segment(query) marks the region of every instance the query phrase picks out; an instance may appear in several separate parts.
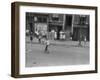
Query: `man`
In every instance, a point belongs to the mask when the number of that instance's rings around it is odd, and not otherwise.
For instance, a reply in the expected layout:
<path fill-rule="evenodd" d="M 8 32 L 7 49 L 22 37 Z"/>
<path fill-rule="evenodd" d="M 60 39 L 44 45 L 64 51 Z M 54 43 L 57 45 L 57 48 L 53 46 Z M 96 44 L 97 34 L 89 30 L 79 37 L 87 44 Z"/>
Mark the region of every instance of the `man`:
<path fill-rule="evenodd" d="M 84 38 L 84 47 L 86 45 L 87 39 L 85 35 Z"/>
<path fill-rule="evenodd" d="M 33 32 L 30 32 L 30 40 L 32 43 L 33 37 Z"/>
<path fill-rule="evenodd" d="M 41 43 L 42 35 L 41 31 L 39 31 L 38 39 L 39 43 Z"/>

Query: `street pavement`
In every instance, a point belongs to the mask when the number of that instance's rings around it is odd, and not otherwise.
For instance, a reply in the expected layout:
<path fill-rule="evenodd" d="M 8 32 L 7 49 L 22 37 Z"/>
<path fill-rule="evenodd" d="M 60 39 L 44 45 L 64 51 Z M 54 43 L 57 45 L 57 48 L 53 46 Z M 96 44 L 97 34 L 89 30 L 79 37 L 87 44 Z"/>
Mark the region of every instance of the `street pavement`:
<path fill-rule="evenodd" d="M 82 42 L 82 46 L 79 46 L 78 43 L 80 42 L 76 41 L 58 41 L 50 40 L 51 45 L 49 47 L 49 53 L 45 53 L 44 51 L 45 47 L 45 44 L 42 43 L 40 44 L 37 39 L 34 39 L 31 43 L 28 37 L 26 39 L 26 64 L 25 66 L 28 67 L 34 67 L 49 66 L 54 66 L 69 65 L 76 65 L 85 64 L 89 64 L 89 42 L 88 42 L 84 44 L 84 42 Z"/>

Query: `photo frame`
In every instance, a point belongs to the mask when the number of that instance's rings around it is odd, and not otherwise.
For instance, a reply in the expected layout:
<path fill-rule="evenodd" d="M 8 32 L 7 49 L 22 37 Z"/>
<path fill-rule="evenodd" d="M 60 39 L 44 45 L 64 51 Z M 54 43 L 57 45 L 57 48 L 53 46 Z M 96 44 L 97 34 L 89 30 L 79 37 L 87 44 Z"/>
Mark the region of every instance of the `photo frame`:
<path fill-rule="evenodd" d="M 12 9 L 11 18 L 11 76 L 16 78 L 31 77 L 53 76 L 65 75 L 80 74 L 93 73 L 97 73 L 97 48 L 98 50 L 97 43 L 97 7 L 95 6 L 89 6 L 73 5 L 53 4 L 39 3 L 19 2 L 13 2 L 11 5 L 11 11 Z"/>

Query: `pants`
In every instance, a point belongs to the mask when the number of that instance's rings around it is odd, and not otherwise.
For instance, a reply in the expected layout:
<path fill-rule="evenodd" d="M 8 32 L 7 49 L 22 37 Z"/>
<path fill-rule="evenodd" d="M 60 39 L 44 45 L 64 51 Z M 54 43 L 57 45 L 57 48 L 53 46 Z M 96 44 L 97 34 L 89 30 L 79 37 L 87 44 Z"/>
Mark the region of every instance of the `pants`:
<path fill-rule="evenodd" d="M 33 39 L 32 35 L 30 38 L 31 42 Z"/>

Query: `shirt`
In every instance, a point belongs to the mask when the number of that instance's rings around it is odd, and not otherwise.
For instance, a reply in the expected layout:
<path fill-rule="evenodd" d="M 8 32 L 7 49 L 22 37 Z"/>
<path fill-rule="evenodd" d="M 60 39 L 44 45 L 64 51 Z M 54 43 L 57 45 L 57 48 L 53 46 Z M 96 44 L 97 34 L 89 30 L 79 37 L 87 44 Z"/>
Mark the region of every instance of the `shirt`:
<path fill-rule="evenodd" d="M 48 39 L 46 42 L 46 45 L 50 45 L 50 43 Z"/>

